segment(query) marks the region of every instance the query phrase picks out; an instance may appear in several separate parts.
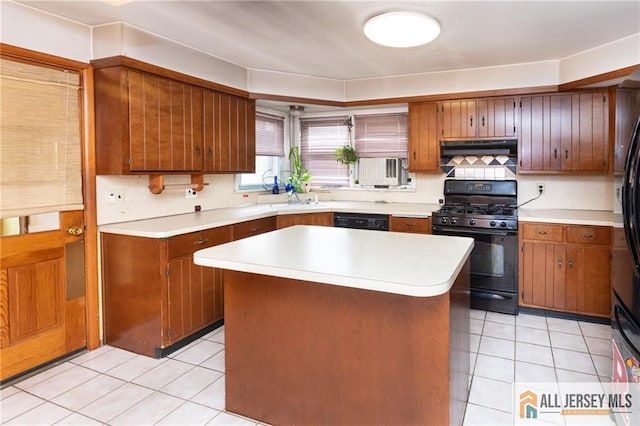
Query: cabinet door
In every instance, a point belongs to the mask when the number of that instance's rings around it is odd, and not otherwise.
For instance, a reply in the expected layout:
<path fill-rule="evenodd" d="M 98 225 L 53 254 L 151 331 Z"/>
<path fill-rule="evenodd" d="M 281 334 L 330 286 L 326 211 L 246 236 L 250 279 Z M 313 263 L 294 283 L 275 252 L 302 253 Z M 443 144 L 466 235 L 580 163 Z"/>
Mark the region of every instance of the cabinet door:
<path fill-rule="evenodd" d="M 327 212 L 320 213 L 313 213 L 291 214 L 277 216 L 277 225 L 278 229 L 296 225 L 306 225 L 329 226 L 333 226 L 333 213 Z"/>
<path fill-rule="evenodd" d="M 589 315 L 608 317 L 610 313 L 610 265 L 609 248 L 605 247 L 571 244 L 567 244 L 567 276 L 566 307 L 567 311 Z"/>
<path fill-rule="evenodd" d="M 390 218 L 390 231 L 395 232 L 418 233 L 427 234 L 431 234 L 431 222 L 430 218 L 399 217 L 391 215 Z"/>
<path fill-rule="evenodd" d="M 572 114 L 572 104 L 570 95 L 543 95 L 522 97 L 520 107 L 519 163 L 521 171 L 559 171 L 565 168 L 569 168 L 569 151 L 571 146 L 572 130 L 571 118 Z"/>
<path fill-rule="evenodd" d="M 477 115 L 478 119 L 477 128 L 478 128 L 477 135 L 479 137 L 513 138 L 516 136 L 515 115 L 515 108 L 516 104 L 514 98 L 500 98 L 498 99 L 479 99 L 477 102 Z"/>
<path fill-rule="evenodd" d="M 574 94 L 572 96 L 572 133 L 571 146 L 569 156 L 565 150 L 565 161 L 571 161 L 564 169 L 585 172 L 608 172 L 609 162 L 608 109 L 607 93 L 599 91 Z"/>
<path fill-rule="evenodd" d="M 520 297 L 522 305 L 560 310 L 565 310 L 565 246 L 561 244 L 525 241 L 521 246 L 520 267 Z"/>
<path fill-rule="evenodd" d="M 255 172 L 255 101 L 227 94 L 206 90 L 204 96 L 205 171 L 212 172 Z"/>
<path fill-rule="evenodd" d="M 163 334 L 163 344 L 166 346 L 186 336 L 192 330 L 191 311 L 192 290 L 191 285 L 191 272 L 192 256 L 175 260 L 168 262 L 168 297 L 166 323 L 166 328 Z"/>
<path fill-rule="evenodd" d="M 203 168 L 202 157 L 203 130 L 202 125 L 202 89 L 176 81 L 144 73 L 128 70 L 127 75 L 129 114 L 129 163 L 130 171 L 165 171 L 169 172 L 184 171 L 199 171 Z"/>
<path fill-rule="evenodd" d="M 475 100 L 466 100 L 461 101 L 448 101 L 441 104 L 442 117 L 441 124 L 442 128 L 441 133 L 442 138 L 446 139 L 467 138 L 472 138 L 477 136 L 476 104 Z"/>
<path fill-rule="evenodd" d="M 412 172 L 437 172 L 440 170 L 439 165 L 439 151 L 438 128 L 437 113 L 438 107 L 436 103 L 413 103 L 409 105 L 409 138 L 408 142 L 409 148 L 409 170 Z"/>

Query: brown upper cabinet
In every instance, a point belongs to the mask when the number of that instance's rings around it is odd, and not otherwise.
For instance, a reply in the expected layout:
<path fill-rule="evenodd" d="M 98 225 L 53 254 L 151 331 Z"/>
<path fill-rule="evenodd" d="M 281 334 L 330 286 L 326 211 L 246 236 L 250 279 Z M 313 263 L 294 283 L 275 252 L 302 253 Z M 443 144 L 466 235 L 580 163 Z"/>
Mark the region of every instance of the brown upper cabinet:
<path fill-rule="evenodd" d="M 125 57 L 116 57 L 93 61 L 94 68 L 97 174 L 154 174 L 251 172 L 255 171 L 255 101 L 248 99 L 247 93 Z"/>
<path fill-rule="evenodd" d="M 160 172 L 194 172 L 203 169 L 203 110 L 203 88 L 147 73 L 122 67 L 95 69 L 95 90 L 97 174 L 118 174 Z"/>
<path fill-rule="evenodd" d="M 628 152 L 629 144 L 636 121 L 640 113 L 640 89 L 632 88 L 619 88 L 614 91 L 615 99 L 615 136 L 614 159 L 614 172 L 619 175 L 624 173 L 626 157 Z"/>
<path fill-rule="evenodd" d="M 255 101 L 237 96 L 231 95 L 210 90 L 204 90 L 204 133 L 205 145 L 204 172 L 255 172 Z"/>
<path fill-rule="evenodd" d="M 435 103 L 409 103 L 409 136 L 408 140 L 409 168 L 410 172 L 439 172 L 439 150 L 438 127 L 438 105 Z"/>
<path fill-rule="evenodd" d="M 608 96 L 607 91 L 594 91 L 545 95 L 526 96 L 521 98 L 520 109 L 519 166 L 519 172 L 574 172 L 605 173 L 609 172 L 609 160 L 611 152 L 609 145 L 609 125 Z"/>
<path fill-rule="evenodd" d="M 441 102 L 441 124 L 440 139 L 500 138 L 516 138 L 516 102 L 514 97 L 507 98 L 492 98 L 468 100 L 458 100 Z"/>

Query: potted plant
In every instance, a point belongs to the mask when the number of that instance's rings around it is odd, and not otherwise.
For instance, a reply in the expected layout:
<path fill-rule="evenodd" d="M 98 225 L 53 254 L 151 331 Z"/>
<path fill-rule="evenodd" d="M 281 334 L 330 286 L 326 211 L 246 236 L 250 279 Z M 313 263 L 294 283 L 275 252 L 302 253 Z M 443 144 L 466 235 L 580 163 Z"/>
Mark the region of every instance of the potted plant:
<path fill-rule="evenodd" d="M 345 145 L 335 150 L 335 155 L 336 161 L 342 164 L 347 165 L 353 164 L 357 162 L 358 158 L 357 154 L 354 148 L 350 145 Z"/>
<path fill-rule="evenodd" d="M 308 169 L 304 169 L 300 154 L 300 148 L 297 146 L 293 146 L 289 152 L 289 159 L 293 169 L 291 175 L 288 179 L 291 184 L 294 188 L 296 192 L 308 192 L 311 188 L 311 176 Z"/>

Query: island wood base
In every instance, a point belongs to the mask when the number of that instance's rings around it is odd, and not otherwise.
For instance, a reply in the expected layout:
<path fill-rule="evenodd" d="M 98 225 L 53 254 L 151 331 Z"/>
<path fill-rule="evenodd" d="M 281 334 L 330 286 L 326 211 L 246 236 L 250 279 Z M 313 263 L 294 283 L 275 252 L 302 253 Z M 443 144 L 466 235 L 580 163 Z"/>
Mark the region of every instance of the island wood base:
<path fill-rule="evenodd" d="M 469 267 L 468 260 L 450 292 L 436 297 L 415 297 L 225 270 L 226 410 L 274 425 L 438 425 L 461 424 L 468 393 L 469 353 Z"/>

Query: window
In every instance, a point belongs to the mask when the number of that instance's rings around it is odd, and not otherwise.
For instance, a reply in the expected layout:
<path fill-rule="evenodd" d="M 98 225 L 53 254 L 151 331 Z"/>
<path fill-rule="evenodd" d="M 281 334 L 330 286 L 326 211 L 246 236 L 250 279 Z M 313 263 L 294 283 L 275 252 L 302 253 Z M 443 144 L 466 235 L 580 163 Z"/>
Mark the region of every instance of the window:
<path fill-rule="evenodd" d="M 304 166 L 311 172 L 313 185 L 320 186 L 349 186 L 349 169 L 335 160 L 335 149 L 350 143 L 350 131 L 346 117 L 341 117 L 305 118 L 300 118 L 301 144 L 301 156 Z"/>
<path fill-rule="evenodd" d="M 355 135 L 355 149 L 360 157 L 407 158 L 408 149 L 407 128 L 407 113 L 395 113 L 391 114 L 355 115 L 354 119 Z"/>
<path fill-rule="evenodd" d="M 249 174 L 240 174 L 239 189 L 249 189 L 262 188 L 266 185 L 273 185 L 273 176 L 278 174 L 284 165 L 285 147 L 285 121 L 283 117 L 258 111 L 256 114 L 256 169 L 255 173 Z"/>

